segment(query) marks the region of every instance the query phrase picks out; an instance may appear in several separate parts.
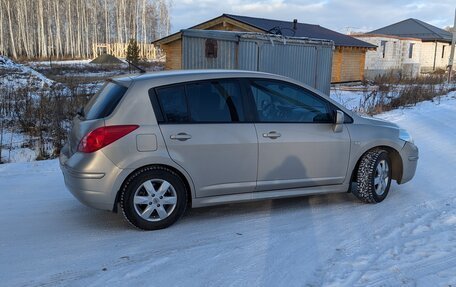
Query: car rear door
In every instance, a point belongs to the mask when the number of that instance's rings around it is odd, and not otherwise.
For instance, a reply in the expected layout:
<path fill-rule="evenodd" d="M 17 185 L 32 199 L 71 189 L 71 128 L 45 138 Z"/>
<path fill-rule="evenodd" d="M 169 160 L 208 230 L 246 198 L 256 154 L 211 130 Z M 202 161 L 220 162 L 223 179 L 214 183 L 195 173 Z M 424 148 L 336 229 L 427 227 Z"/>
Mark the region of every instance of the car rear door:
<path fill-rule="evenodd" d="M 259 153 L 257 190 L 266 190 L 342 184 L 346 177 L 350 151 L 350 138 L 346 127 L 340 132 L 333 132 L 332 109 L 326 100 L 299 86 L 282 81 L 258 79 L 249 81 L 249 89 L 255 105 L 257 117 L 255 124 L 259 141 Z"/>
<path fill-rule="evenodd" d="M 155 93 L 163 115 L 163 119 L 160 123 L 160 128 L 164 137 L 169 154 L 172 159 L 189 173 L 195 185 L 197 197 L 203 197 L 247 192 L 251 192 L 255 189 L 257 173 L 258 145 L 256 131 L 253 123 L 247 123 L 241 87 L 238 81 L 233 79 L 201 81 L 156 88 Z"/>

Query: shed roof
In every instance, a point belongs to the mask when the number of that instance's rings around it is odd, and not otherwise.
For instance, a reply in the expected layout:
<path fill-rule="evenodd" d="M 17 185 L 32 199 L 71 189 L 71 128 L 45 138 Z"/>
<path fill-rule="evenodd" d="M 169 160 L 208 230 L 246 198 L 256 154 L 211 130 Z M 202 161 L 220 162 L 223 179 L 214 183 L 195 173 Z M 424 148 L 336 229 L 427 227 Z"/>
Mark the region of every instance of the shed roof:
<path fill-rule="evenodd" d="M 332 40 L 322 39 L 317 39 L 305 37 L 295 37 L 272 34 L 268 34 L 256 32 L 229 31 L 219 30 L 209 30 L 189 29 L 185 29 L 180 31 L 183 36 L 199 38 L 211 38 L 219 40 L 238 41 L 241 39 L 246 39 L 261 40 L 269 42 L 277 41 L 282 42 L 298 44 L 311 44 L 325 46 L 334 46 L 334 42 Z"/>
<path fill-rule="evenodd" d="M 265 33 L 269 33 L 278 32 L 285 36 L 294 37 L 300 37 L 331 40 L 335 43 L 335 46 L 357 47 L 364 48 L 376 48 L 376 46 L 344 34 L 339 33 L 323 27 L 319 25 L 300 23 L 298 22 L 296 26 L 296 30 L 293 29 L 293 21 L 285 21 L 251 17 L 228 14 L 224 14 L 220 16 L 200 24 L 190 27 L 193 29 L 198 29 L 200 25 L 225 17 L 232 20 L 242 23 L 261 31 Z M 181 32 L 176 33 L 156 41 L 153 43 L 167 43 L 166 39 L 172 39 Z"/>
<path fill-rule="evenodd" d="M 283 36 L 305 37 L 319 39 L 326 39 L 334 41 L 336 46 L 364 47 L 369 48 L 375 48 L 376 46 L 357 39 L 353 37 L 325 28 L 319 25 L 303 23 L 297 23 L 295 31 L 293 28 L 293 21 L 288 21 L 274 20 L 262 18 L 258 18 L 228 14 L 224 14 L 225 16 L 258 28 L 267 32 L 275 29 L 279 29 Z"/>
<path fill-rule="evenodd" d="M 377 29 L 367 33 L 368 34 L 380 34 L 393 35 L 401 37 L 418 38 L 424 41 L 434 41 L 451 42 L 452 38 L 452 34 L 447 31 L 414 18 L 410 18 L 405 20 Z"/>

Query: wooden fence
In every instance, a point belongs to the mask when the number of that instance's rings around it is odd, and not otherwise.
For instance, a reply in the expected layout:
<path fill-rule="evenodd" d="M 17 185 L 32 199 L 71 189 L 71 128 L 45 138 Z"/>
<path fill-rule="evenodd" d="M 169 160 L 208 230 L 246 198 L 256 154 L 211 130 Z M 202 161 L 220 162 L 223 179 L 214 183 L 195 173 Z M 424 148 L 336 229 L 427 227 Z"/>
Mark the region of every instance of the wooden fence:
<path fill-rule="evenodd" d="M 128 45 L 128 43 L 97 43 L 92 46 L 94 58 L 104 53 L 110 54 L 118 58 L 126 58 L 126 54 Z M 140 55 L 139 55 L 141 59 L 156 60 L 164 60 L 164 54 L 161 49 L 159 49 L 152 44 L 138 43 L 140 51 Z"/>

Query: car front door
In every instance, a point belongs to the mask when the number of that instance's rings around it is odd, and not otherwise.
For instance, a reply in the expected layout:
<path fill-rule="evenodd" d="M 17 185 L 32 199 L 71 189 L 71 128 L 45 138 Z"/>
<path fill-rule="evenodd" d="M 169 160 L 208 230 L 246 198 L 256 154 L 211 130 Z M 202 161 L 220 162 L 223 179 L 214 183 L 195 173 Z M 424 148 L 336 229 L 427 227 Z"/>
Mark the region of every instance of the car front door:
<path fill-rule="evenodd" d="M 258 143 L 254 124 L 246 122 L 241 86 L 237 80 L 226 79 L 222 80 L 201 81 L 164 87 L 155 89 L 156 95 L 164 117 L 160 126 L 170 157 L 189 173 L 194 183 L 197 197 L 202 197 L 249 192 L 254 191 L 256 186 L 258 151 Z"/>
<path fill-rule="evenodd" d="M 347 129 L 343 128 L 341 132 L 334 131 L 332 110 L 330 104 L 323 98 L 302 87 L 282 81 L 259 79 L 251 79 L 249 83 L 249 88 L 256 110 L 257 117 L 255 125 L 259 142 L 259 151 L 257 191 L 265 190 L 293 188 L 340 184 L 345 180 L 349 160 L 350 146 L 350 139 Z"/>

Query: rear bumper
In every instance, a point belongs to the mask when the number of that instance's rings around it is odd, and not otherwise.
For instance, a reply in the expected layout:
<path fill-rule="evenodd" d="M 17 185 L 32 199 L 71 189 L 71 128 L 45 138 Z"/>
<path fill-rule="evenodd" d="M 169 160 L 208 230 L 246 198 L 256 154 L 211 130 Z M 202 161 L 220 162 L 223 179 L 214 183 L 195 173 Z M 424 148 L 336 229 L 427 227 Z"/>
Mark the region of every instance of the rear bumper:
<path fill-rule="evenodd" d="M 117 190 L 114 190 L 114 184 L 118 176 L 123 171 L 116 166 L 101 152 L 96 152 L 92 154 L 84 154 L 76 153 L 68 158 L 68 151 L 64 147 L 59 158 L 61 169 L 64 177 L 64 181 L 67 188 L 80 202 L 86 205 L 97 209 L 108 210 L 112 211 L 116 197 Z M 95 166 L 98 170 L 93 170 Z"/>
<path fill-rule="evenodd" d="M 400 181 L 397 183 L 401 184 L 405 183 L 409 181 L 414 177 L 416 170 L 419 157 L 419 153 L 418 149 L 413 143 L 407 142 L 402 149 L 400 153 L 402 158 L 403 168 L 402 177 Z"/>

